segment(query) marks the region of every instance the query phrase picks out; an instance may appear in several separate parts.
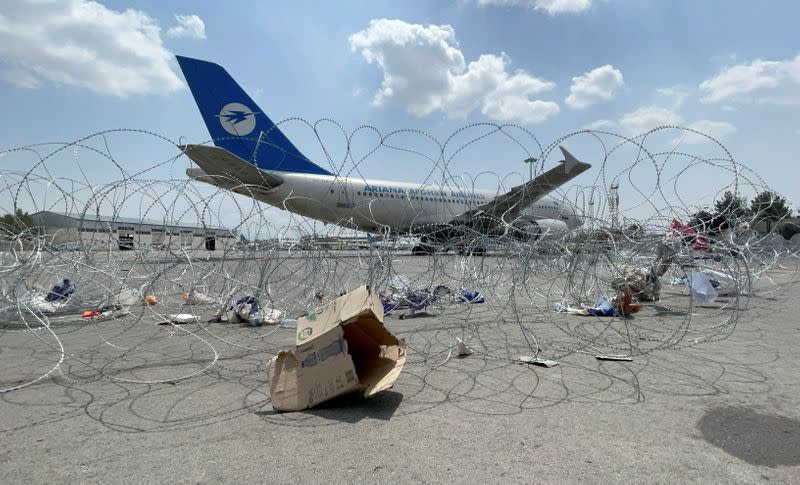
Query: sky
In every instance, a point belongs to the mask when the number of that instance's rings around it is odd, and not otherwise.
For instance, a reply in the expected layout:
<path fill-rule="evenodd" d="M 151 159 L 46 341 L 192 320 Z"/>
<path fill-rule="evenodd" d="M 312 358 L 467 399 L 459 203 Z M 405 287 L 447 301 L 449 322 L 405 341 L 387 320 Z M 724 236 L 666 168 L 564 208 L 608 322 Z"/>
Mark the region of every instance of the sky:
<path fill-rule="evenodd" d="M 0 103 L 6 115 L 0 133 L 0 150 L 46 142 L 71 141 L 104 130 L 120 128 L 146 130 L 176 142 L 204 143 L 209 137 L 173 55 L 180 54 L 222 64 L 274 121 L 295 117 L 310 121 L 333 119 L 348 134 L 365 124 L 384 132 L 412 128 L 442 141 L 462 127 L 479 123 L 515 124 L 525 146 L 498 135 L 455 154 L 448 169 L 455 174 L 485 178 L 478 185 L 510 183 L 506 175 L 526 177 L 525 157 L 542 155 L 537 142 L 546 147 L 569 133 L 591 128 L 632 136 L 661 125 L 682 125 L 713 136 L 726 150 L 705 138 L 673 131 L 647 143 L 650 151 L 675 150 L 705 157 L 731 157 L 755 170 L 765 183 L 795 204 L 800 201 L 796 163 L 800 140 L 800 37 L 795 29 L 800 7 L 797 1 L 748 2 L 724 0 L 495 0 L 327 2 L 213 1 L 175 2 L 149 1 L 11 0 L 0 3 Z M 175 155 L 172 145 L 148 135 L 115 134 L 102 142 L 129 173 L 145 170 Z M 367 177 L 413 181 L 422 176 L 444 177 L 430 160 L 383 149 L 358 166 L 358 173 Z M 717 192 L 717 172 L 701 169 L 677 181 L 683 198 L 702 193 L 707 204 Z M 281 125 L 302 150 L 321 165 L 329 163 L 314 133 L 298 121 Z M 604 154 L 592 137 L 582 136 L 564 142 L 579 159 L 592 163 Z M 113 177 L 109 161 L 83 150 L 82 177 Z M 320 134 L 336 163 L 345 151 L 343 137 L 334 123 L 321 123 Z M 436 157 L 436 147 L 422 136 L 403 134 L 394 139 Z M 154 178 L 181 178 L 186 158 L 146 173 Z M 1 169 L 23 169 L 35 159 L 17 154 L 0 159 Z M 650 197 L 621 187 L 622 206 L 638 207 Z M 365 154 L 374 140 L 362 129 L 352 145 Z M 76 176 L 70 161 L 49 166 L 55 176 Z M 619 173 L 637 154 L 621 150 L 613 161 Z M 584 185 L 609 182 L 596 171 L 575 181 Z M 666 172 L 679 173 L 687 162 L 676 157 Z M 450 146 L 452 150 L 470 137 L 462 134 Z M 540 167 L 559 160 L 554 152 Z"/>

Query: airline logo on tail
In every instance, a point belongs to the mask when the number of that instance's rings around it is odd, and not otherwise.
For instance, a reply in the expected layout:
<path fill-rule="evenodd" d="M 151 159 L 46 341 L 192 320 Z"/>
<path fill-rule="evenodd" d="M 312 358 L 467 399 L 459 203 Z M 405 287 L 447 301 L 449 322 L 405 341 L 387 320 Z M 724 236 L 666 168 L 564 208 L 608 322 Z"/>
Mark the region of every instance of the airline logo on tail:
<path fill-rule="evenodd" d="M 224 130 L 234 136 L 245 136 L 251 133 L 254 129 L 256 125 L 256 119 L 255 114 L 258 112 L 253 112 L 250 108 L 243 104 L 234 102 L 226 104 L 217 116 Z"/>

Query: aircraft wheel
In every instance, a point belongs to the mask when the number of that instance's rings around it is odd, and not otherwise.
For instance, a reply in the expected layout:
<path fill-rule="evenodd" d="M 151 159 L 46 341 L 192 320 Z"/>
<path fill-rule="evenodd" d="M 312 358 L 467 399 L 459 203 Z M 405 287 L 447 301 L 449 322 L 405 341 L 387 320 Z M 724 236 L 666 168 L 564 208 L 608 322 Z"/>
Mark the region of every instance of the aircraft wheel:
<path fill-rule="evenodd" d="M 412 255 L 418 256 L 419 255 L 430 255 L 434 253 L 434 248 L 431 246 L 423 244 L 416 245 L 412 249 Z"/>

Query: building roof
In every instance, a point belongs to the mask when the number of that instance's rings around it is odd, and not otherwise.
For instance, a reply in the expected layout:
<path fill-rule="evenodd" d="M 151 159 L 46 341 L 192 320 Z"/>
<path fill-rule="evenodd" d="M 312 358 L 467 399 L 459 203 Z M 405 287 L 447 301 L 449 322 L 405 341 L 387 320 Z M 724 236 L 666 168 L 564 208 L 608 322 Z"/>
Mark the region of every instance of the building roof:
<path fill-rule="evenodd" d="M 58 213 L 50 211 L 40 211 L 30 215 L 33 217 L 49 214 L 73 219 L 79 221 L 103 222 L 107 223 L 156 226 L 171 228 L 202 229 L 208 229 L 224 231 L 231 231 L 227 228 L 219 225 L 180 222 L 176 223 L 169 223 L 165 220 L 146 219 L 142 219 L 130 217 L 100 215 L 88 213 L 83 214 L 79 213 Z"/>

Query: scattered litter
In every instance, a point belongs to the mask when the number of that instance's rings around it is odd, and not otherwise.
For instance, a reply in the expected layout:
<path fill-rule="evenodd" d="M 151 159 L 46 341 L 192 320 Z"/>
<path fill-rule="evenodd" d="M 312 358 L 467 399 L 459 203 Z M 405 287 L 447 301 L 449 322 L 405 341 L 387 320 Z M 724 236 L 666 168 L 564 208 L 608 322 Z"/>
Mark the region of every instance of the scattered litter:
<path fill-rule="evenodd" d="M 67 300 L 47 301 L 45 295 L 38 294 L 31 297 L 27 301 L 23 301 L 22 304 L 33 311 L 45 314 L 53 314 L 68 310 L 68 306 L 69 302 Z"/>
<path fill-rule="evenodd" d="M 699 234 L 697 230 L 690 226 L 684 224 L 677 219 L 673 219 L 670 226 L 673 237 L 679 238 L 684 245 L 691 246 L 695 251 L 711 252 L 708 237 L 702 234 Z"/>
<path fill-rule="evenodd" d="M 260 306 L 258 301 L 254 296 L 246 295 L 238 300 L 231 306 L 227 310 L 222 320 L 231 323 L 247 323 L 253 313 L 255 322 L 260 311 Z"/>
<path fill-rule="evenodd" d="M 463 289 L 456 291 L 445 285 L 436 286 L 432 291 L 428 288 L 414 288 L 407 276 L 399 274 L 394 276 L 387 287 L 387 291 L 380 296 L 385 316 L 396 310 L 407 310 L 407 312 L 400 315 L 400 319 L 415 316 L 422 314 L 435 316 L 441 314 L 448 303 L 460 303 L 481 304 L 486 302 L 482 292 Z"/>
<path fill-rule="evenodd" d="M 697 303 L 711 303 L 715 301 L 718 295 L 712 283 L 708 273 L 701 271 L 693 272 L 686 282 L 691 291 L 693 301 Z"/>
<path fill-rule="evenodd" d="M 632 298 L 629 292 L 625 291 L 621 291 L 612 301 L 613 304 L 618 315 L 624 316 L 628 316 L 641 310 L 641 305 L 635 304 L 632 303 Z"/>
<path fill-rule="evenodd" d="M 462 357 L 470 356 L 473 352 L 460 338 L 456 337 L 456 350 L 457 356 Z"/>
<path fill-rule="evenodd" d="M 681 287 L 660 292 L 673 275 L 662 270 L 671 264 L 686 268 L 687 278 L 702 270 L 717 294 L 745 289 L 780 299 L 782 285 L 791 282 L 800 267 L 796 235 L 790 248 L 768 231 L 780 229 L 788 221 L 764 221 L 774 210 L 736 211 L 735 230 L 715 234 L 694 220 L 700 204 L 717 207 L 726 188 L 734 198 L 747 194 L 769 195 L 763 180 L 731 158 L 722 146 L 695 154 L 661 151 L 655 138 L 672 138 L 672 128 L 659 127 L 661 136 L 630 137 L 625 145 L 597 143 L 598 177 L 614 186 L 576 186 L 560 194 L 562 203 L 582 215 L 583 225 L 565 228 L 556 220 L 533 225 L 511 216 L 529 194 L 524 190 L 501 200 L 512 209 L 501 217 L 511 230 L 487 239 L 482 234 L 499 228 L 478 201 L 461 218 L 428 226 L 431 219 L 409 212 L 407 230 L 427 235 L 404 246 L 392 240 L 397 228 L 387 228 L 386 245 L 366 245 L 351 229 L 353 221 L 342 219 L 310 227 L 304 218 L 275 221 L 253 201 L 232 205 L 227 190 L 201 190 L 190 180 L 153 180 L 148 170 L 97 181 L 68 175 L 80 173 L 84 155 L 95 158 L 91 147 L 113 142 L 100 132 L 79 143 L 34 147 L 46 162 L 22 172 L 28 150 L 0 152 L 8 168 L 2 172 L 8 193 L 5 213 L 13 216 L 17 206 L 26 209 L 50 235 L 79 241 L 59 245 L 53 237 L 39 237 L 17 224 L 5 225 L 0 247 L 0 325 L 44 329 L 43 333 L 14 333 L 13 339 L 30 339 L 15 352 L 5 353 L 8 386 L 19 387 L 62 373 L 83 382 L 80 366 L 71 366 L 69 356 L 89 355 L 100 379 L 116 380 L 122 368 L 130 381 L 173 382 L 204 374 L 203 365 L 214 366 L 218 357 L 248 360 L 278 350 L 270 333 L 231 325 L 183 325 L 187 345 L 176 348 L 173 340 L 146 340 L 148 345 L 126 345 L 127 340 L 159 333 L 152 316 L 185 313 L 228 320 L 227 310 L 246 293 L 259 299 L 259 308 L 246 307 L 229 320 L 255 325 L 275 322 L 294 336 L 305 327 L 292 319 L 334 299 L 343 288 L 354 288 L 365 281 L 381 285 L 389 311 L 399 315 L 439 315 L 437 320 L 386 324 L 398 336 L 407 336 L 414 363 L 432 371 L 457 352 L 455 335 L 463 337 L 481 356 L 558 355 L 559 359 L 591 349 L 589 356 L 624 352 L 632 357 L 679 350 L 700 342 L 719 343 L 730 336 L 750 305 L 749 298 L 732 298 L 723 305 L 693 304 L 692 282 L 677 280 Z M 93 323 L 126 310 L 100 311 L 98 303 L 114 302 L 132 309 L 119 336 L 116 326 L 81 329 L 72 322 Z M 588 315 L 585 305 L 630 315 L 641 302 L 642 310 L 629 325 L 604 325 L 610 317 L 571 317 L 564 314 Z M 689 194 L 661 170 L 668 161 L 672 172 L 707 182 L 701 193 Z M 50 289 L 65 276 L 78 285 L 72 297 L 57 291 L 56 301 L 46 301 Z M 544 150 L 520 139 L 528 151 L 540 153 L 542 167 L 554 162 L 555 145 L 546 142 Z M 479 260 L 456 253 L 454 244 L 485 248 L 493 257 Z M 442 173 L 458 159 L 460 135 L 448 140 Z M 50 231 L 50 221 L 68 221 L 94 230 Z M 653 194 L 650 207 L 632 213 L 623 209 L 641 201 L 635 194 Z M 461 386 L 453 397 L 470 399 L 480 394 L 478 387 Z M 39 351 L 44 333 L 49 347 L 61 349 L 59 360 Z M 482 298 L 463 298 L 464 291 L 479 289 L 486 302 L 480 307 L 467 306 Z M 382 147 L 395 154 L 397 137 L 380 135 Z M 184 366 L 161 365 L 177 357 L 201 372 L 187 374 Z M 59 203 L 41 202 L 42 189 L 59 194 Z M 290 194 L 284 209 L 306 204 L 297 194 Z M 204 299 L 192 290 L 214 299 L 210 306 L 189 307 Z M 125 346 L 125 351 L 96 352 L 97 346 Z M 649 158 L 646 164 L 627 163 L 638 152 Z M 363 195 L 372 208 L 380 206 L 378 194 Z M 114 132 L 141 142 L 142 132 Z M 123 223 L 119 216 L 137 214 L 147 218 Z M 249 187 L 248 180 L 228 180 L 224 185 Z M 412 262 L 405 256 L 420 251 L 430 255 Z M 52 176 L 49 166 L 59 166 L 66 178 Z M 555 314 L 546 312 L 552 302 L 560 302 Z M 381 216 L 375 216 L 374 227 L 384 228 Z M 182 234 L 180 227 L 189 224 L 193 234 Z M 153 234 L 135 234 L 139 229 L 151 227 Z M 504 138 L 515 134 L 489 128 Z M 746 177 L 728 177 L 732 166 L 734 174 L 749 173 Z M 381 211 L 361 211 L 367 219 Z M 144 374 L 136 371 L 142 363 L 150 369 Z M 353 167 L 341 166 L 337 170 L 345 175 Z M 664 296 L 664 304 L 646 305 Z M 452 287 L 437 291 L 438 282 Z M 594 305 L 602 294 L 608 302 Z M 102 201 L 90 196 L 102 192 Z"/>
<path fill-rule="evenodd" d="M 210 304 L 216 302 L 213 298 L 207 295 L 200 292 L 194 291 L 183 293 L 182 298 L 185 303 L 192 305 L 197 305 Z"/>
<path fill-rule="evenodd" d="M 135 290 L 128 288 L 123 288 L 117 297 L 117 301 L 124 306 L 132 306 L 137 304 L 141 304 L 143 297 L 141 293 Z M 146 298 L 144 300 L 146 303 Z"/>
<path fill-rule="evenodd" d="M 558 365 L 558 362 L 554 360 L 546 359 L 536 356 L 538 357 L 523 355 L 519 357 L 517 362 L 521 364 L 531 364 L 545 367 L 549 368 Z"/>
<path fill-rule="evenodd" d="M 276 309 L 267 308 L 263 309 L 257 309 L 254 313 L 251 309 L 248 319 L 244 322 L 252 326 L 260 326 L 266 324 L 275 324 L 280 322 L 283 312 Z"/>
<path fill-rule="evenodd" d="M 198 323 L 200 318 L 192 314 L 176 314 L 174 315 L 167 315 L 168 324 L 169 323 L 179 324 Z"/>
<path fill-rule="evenodd" d="M 600 297 L 595 303 L 593 307 L 588 307 L 585 309 L 587 315 L 592 316 L 614 316 L 616 313 L 616 311 L 606 297 Z"/>
<path fill-rule="evenodd" d="M 485 303 L 484 296 L 478 291 L 461 290 L 461 293 L 459 297 L 463 302 L 477 304 Z"/>
<path fill-rule="evenodd" d="M 123 306 L 116 304 L 104 305 L 94 310 L 88 310 L 82 313 L 82 318 L 97 320 L 112 319 L 129 314 L 130 312 Z"/>
<path fill-rule="evenodd" d="M 612 355 L 595 355 L 596 360 L 615 361 L 631 361 L 634 359 L 630 356 Z"/>
<path fill-rule="evenodd" d="M 406 358 L 406 345 L 387 330 L 383 324 L 383 314 L 381 300 L 366 286 L 362 286 L 298 320 L 295 348 L 277 353 L 268 363 L 268 372 L 272 407 L 277 411 L 296 411 L 306 409 L 337 396 L 363 389 L 365 398 L 391 387 L 404 366 Z"/>
<path fill-rule="evenodd" d="M 69 279 L 63 279 L 62 283 L 54 286 L 52 290 L 49 292 L 45 298 L 45 300 L 49 302 L 62 301 L 69 299 L 69 297 L 75 293 L 77 289 L 75 285 L 71 283 Z"/>
<path fill-rule="evenodd" d="M 659 244 L 656 250 L 656 257 L 650 267 L 624 267 L 621 276 L 612 280 L 611 286 L 615 291 L 628 293 L 640 301 L 656 301 L 660 300 L 660 292 L 661 288 L 660 277 L 664 275 L 674 261 L 677 253 L 671 248 L 665 244 Z"/>
<path fill-rule="evenodd" d="M 700 270 L 709 276 L 709 281 L 715 289 L 719 295 L 734 293 L 738 290 L 736 282 L 733 277 L 725 273 L 707 268 Z"/>
<path fill-rule="evenodd" d="M 282 321 L 283 311 L 272 308 L 261 308 L 258 299 L 251 295 L 245 295 L 209 321 L 209 323 L 225 322 L 232 323 L 245 323 L 251 326 L 259 326 L 267 324 L 277 324 Z"/>
<path fill-rule="evenodd" d="M 555 312 L 581 316 L 608 316 L 625 317 L 640 310 L 640 305 L 632 304 L 629 294 L 620 291 L 620 295 L 610 301 L 604 296 L 600 297 L 592 306 L 580 308 L 573 307 L 556 302 L 553 306 Z"/>

